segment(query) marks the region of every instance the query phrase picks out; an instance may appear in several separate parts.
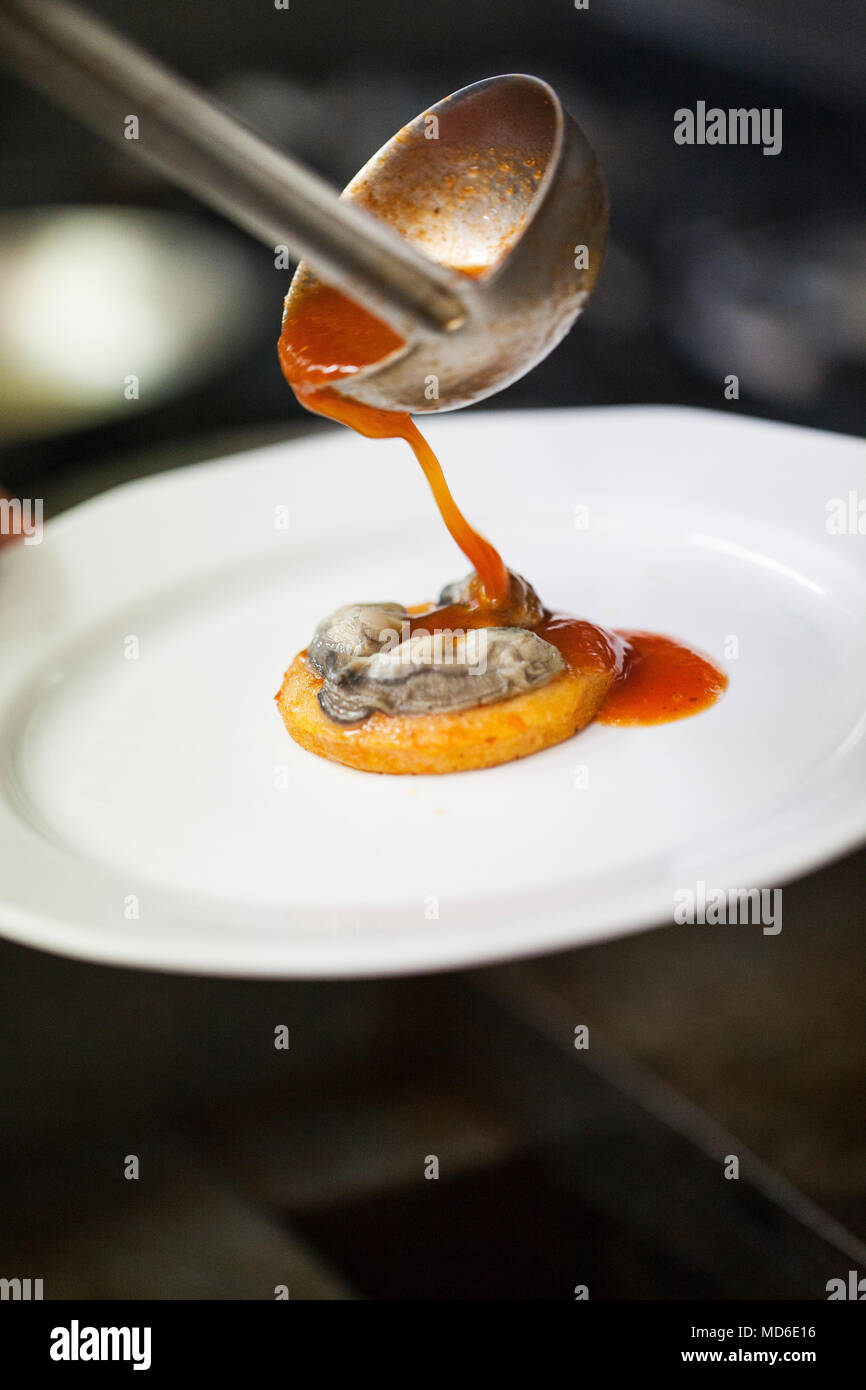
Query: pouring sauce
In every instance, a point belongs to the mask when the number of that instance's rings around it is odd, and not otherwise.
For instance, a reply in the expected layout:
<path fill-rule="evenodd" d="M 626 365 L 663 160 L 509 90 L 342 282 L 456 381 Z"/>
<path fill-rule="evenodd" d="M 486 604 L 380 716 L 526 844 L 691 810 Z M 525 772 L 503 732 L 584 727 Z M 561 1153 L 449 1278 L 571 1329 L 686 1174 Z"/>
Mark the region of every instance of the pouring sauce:
<path fill-rule="evenodd" d="M 403 346 L 403 340 L 386 324 L 334 288 L 317 282 L 304 291 L 291 306 L 287 300 L 279 346 L 281 367 L 302 406 L 347 425 L 368 438 L 403 438 L 409 443 L 427 479 L 445 525 L 478 574 L 488 603 L 494 608 L 507 602 L 509 585 L 506 568 L 496 549 L 468 524 L 453 499 L 438 460 L 408 414 L 377 409 L 329 388 L 329 383 L 345 379 Z"/>
<path fill-rule="evenodd" d="M 310 411 L 343 423 L 369 438 L 402 438 L 410 445 L 426 477 L 446 527 L 475 570 L 465 601 L 421 609 L 411 616 L 410 629 L 449 630 L 497 626 L 528 626 L 557 648 L 569 669 L 593 668 L 616 672 L 616 678 L 596 719 L 602 723 L 622 725 L 660 724 L 691 715 L 713 704 L 727 688 L 727 677 L 712 661 L 669 637 L 639 631 L 611 632 L 592 623 L 534 605 L 530 610 L 524 581 L 510 574 L 497 550 L 468 523 L 451 495 L 439 462 L 408 414 L 369 406 L 332 387 L 403 347 L 403 339 L 388 325 L 331 286 L 315 281 L 287 299 L 278 348 L 282 370 L 300 403 Z"/>

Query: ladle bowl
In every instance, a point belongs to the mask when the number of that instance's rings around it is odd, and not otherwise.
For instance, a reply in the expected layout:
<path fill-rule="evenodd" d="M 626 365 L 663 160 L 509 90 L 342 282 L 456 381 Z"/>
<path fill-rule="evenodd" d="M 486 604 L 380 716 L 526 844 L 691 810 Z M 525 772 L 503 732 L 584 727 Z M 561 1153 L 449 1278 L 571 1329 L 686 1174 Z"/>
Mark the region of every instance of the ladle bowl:
<path fill-rule="evenodd" d="M 334 386 L 353 398 L 379 408 L 414 413 L 456 409 L 493 394 L 525 374 L 556 347 L 580 313 L 600 271 L 608 230 L 608 200 L 603 174 L 588 141 L 547 83 L 532 76 L 513 74 L 486 79 L 462 89 L 421 113 L 382 147 L 349 183 L 341 196 L 389 224 L 422 254 L 454 272 L 454 291 L 467 309 L 462 323 L 440 333 L 417 323 L 401 348 Z M 294 275 L 288 297 L 298 295 L 317 277 L 303 260 Z"/>

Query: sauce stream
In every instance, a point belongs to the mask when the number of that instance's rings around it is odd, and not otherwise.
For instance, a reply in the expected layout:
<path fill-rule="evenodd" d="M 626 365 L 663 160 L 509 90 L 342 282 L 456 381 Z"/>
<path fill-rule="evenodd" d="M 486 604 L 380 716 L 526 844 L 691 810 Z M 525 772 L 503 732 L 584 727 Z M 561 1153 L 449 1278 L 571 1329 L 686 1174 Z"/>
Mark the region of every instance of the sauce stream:
<path fill-rule="evenodd" d="M 286 308 L 279 346 L 281 366 L 300 403 L 310 410 L 347 425 L 368 438 L 402 438 L 410 445 L 427 479 L 445 525 L 478 574 L 490 608 L 500 607 L 507 601 L 509 590 L 508 572 L 498 552 L 466 521 L 453 499 L 437 458 L 408 414 L 375 408 L 334 390 L 329 386 L 384 358 L 404 344 L 402 339 L 386 324 L 334 288 L 316 282 Z"/>

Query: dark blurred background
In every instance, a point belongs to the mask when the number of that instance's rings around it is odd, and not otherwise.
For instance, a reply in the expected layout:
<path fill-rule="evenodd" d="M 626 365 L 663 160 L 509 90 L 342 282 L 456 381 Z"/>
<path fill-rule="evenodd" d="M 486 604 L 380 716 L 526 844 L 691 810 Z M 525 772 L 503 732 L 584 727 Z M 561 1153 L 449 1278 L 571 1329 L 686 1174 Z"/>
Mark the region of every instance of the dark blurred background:
<path fill-rule="evenodd" d="M 674 928 L 477 976 L 322 985 L 211 981 L 90 967 L 0 943 L 0 1191 L 0 1276 L 44 1277 L 47 1297 L 271 1298 L 278 1282 L 300 1298 L 569 1298 L 579 1282 L 598 1298 L 825 1298 L 825 1280 L 866 1264 L 863 950 L 866 855 L 859 853 L 786 890 L 785 932 L 769 940 L 745 928 Z M 292 0 L 288 12 L 253 0 L 94 0 L 93 9 L 213 93 L 273 139 L 341 185 L 403 123 L 454 88 L 499 71 L 525 70 L 550 80 L 596 145 L 612 190 L 613 228 L 609 260 L 586 315 L 550 360 L 481 409 L 661 402 L 734 410 L 862 435 L 866 426 L 866 192 L 864 138 L 866 11 L 854 0 L 592 0 L 586 11 L 565 0 L 446 0 L 411 6 L 388 0 Z M 44 497 L 48 516 L 120 480 L 324 426 L 303 414 L 279 374 L 275 346 L 288 272 L 275 270 L 272 255 L 40 100 L 0 76 L 0 437 L 0 478 L 11 493 Z M 696 104 L 783 108 L 783 152 L 770 158 L 754 147 L 677 147 L 673 111 Z M 291 1051 L 274 1053 L 273 1026 L 291 1027 Z M 741 1181 L 720 1177 L 728 1153 L 741 1154 Z M 141 400 L 123 399 L 124 374 L 141 375 Z M 123 1181 L 124 1155 L 141 1156 L 141 1180 Z M 590 1026 L 590 1052 L 574 1051 L 573 1028 Z M 440 1181 L 423 1179 L 427 1155 L 440 1156 Z M 723 399 L 727 374 L 740 377 L 740 400 Z"/>

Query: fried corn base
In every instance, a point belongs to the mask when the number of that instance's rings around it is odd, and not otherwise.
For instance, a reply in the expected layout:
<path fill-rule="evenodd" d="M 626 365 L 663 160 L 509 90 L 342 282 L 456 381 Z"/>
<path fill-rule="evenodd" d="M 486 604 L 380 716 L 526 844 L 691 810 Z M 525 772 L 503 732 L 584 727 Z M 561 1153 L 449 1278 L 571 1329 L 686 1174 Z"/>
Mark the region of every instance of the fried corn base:
<path fill-rule="evenodd" d="M 327 718 L 316 699 L 323 680 L 308 667 L 302 651 L 289 666 L 276 700 L 287 731 L 300 746 L 323 757 L 363 771 L 394 774 L 439 774 L 492 767 L 539 751 L 571 738 L 595 717 L 613 681 L 613 673 L 596 669 L 563 672 L 545 686 L 492 704 L 459 711 L 397 716 L 376 712 L 361 724 L 344 726 Z"/>

